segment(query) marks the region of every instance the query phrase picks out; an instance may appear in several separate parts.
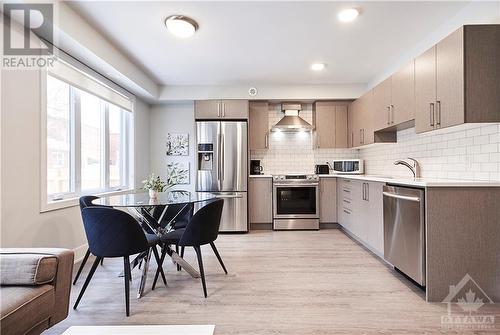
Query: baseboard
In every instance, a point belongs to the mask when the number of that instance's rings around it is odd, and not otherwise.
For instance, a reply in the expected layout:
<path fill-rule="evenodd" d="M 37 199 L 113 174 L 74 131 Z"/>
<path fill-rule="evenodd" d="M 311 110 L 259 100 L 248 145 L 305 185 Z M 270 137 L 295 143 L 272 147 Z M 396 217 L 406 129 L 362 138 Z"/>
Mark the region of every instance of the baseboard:
<path fill-rule="evenodd" d="M 273 226 L 272 223 L 250 223 L 250 230 L 273 230 Z M 320 229 L 337 229 L 341 226 L 337 223 L 328 223 L 324 222 L 326 223 L 320 223 Z"/>
<path fill-rule="evenodd" d="M 250 230 L 272 230 L 273 228 L 272 223 L 250 223 Z"/>
<path fill-rule="evenodd" d="M 85 255 L 88 248 L 88 244 L 85 244 L 83 245 L 73 249 L 74 255 L 74 262 L 75 264 L 81 262 L 83 259 Z"/>
<path fill-rule="evenodd" d="M 320 229 L 339 229 L 340 227 L 341 226 L 337 223 L 323 222 L 325 223 L 320 222 Z"/>

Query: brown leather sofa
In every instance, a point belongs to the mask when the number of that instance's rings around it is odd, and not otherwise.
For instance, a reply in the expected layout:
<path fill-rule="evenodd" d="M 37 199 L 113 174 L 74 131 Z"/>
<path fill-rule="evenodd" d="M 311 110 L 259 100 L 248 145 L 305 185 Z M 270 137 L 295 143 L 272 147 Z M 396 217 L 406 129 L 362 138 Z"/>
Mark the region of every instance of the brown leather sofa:
<path fill-rule="evenodd" d="M 34 248 L 19 249 L 0 249 L 0 331 L 1 335 L 22 334 L 39 334 L 67 317 L 69 304 L 74 253 L 70 250 L 64 249 Z"/>

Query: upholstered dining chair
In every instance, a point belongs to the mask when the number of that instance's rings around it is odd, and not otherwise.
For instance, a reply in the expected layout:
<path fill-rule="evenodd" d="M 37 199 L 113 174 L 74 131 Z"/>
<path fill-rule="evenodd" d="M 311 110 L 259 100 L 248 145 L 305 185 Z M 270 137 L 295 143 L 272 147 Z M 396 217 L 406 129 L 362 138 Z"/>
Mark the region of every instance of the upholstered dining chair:
<path fill-rule="evenodd" d="M 207 297 L 207 291 L 201 249 L 202 245 L 210 244 L 217 258 L 225 273 L 227 274 L 227 270 L 217 249 L 214 243 L 218 236 L 221 217 L 224 203 L 222 199 L 217 199 L 210 202 L 196 212 L 184 228 L 174 230 L 161 236 L 161 241 L 163 244 L 162 253 L 159 266 L 153 284 L 154 288 L 167 251 L 167 245 L 178 245 L 183 248 L 189 246 L 193 247 L 197 255 L 198 264 L 205 298 Z"/>
<path fill-rule="evenodd" d="M 158 264 L 161 264 L 156 246 L 160 242 L 160 238 L 154 234 L 146 234 L 136 220 L 129 214 L 123 211 L 117 209 L 106 207 L 93 206 L 82 208 L 82 214 L 85 231 L 89 245 L 89 250 L 96 258 L 92 266 L 73 308 L 76 309 L 91 279 L 94 274 L 99 263 L 104 258 L 110 258 L 123 257 L 124 264 L 126 315 L 129 316 L 129 283 L 131 276 L 130 260 L 129 256 L 147 251 L 151 248 Z M 163 269 L 160 270 L 166 285 Z"/>
<path fill-rule="evenodd" d="M 81 211 L 85 208 L 91 206 L 97 206 L 92 203 L 93 200 L 100 198 L 99 197 L 90 195 L 86 195 L 88 196 L 83 196 L 79 198 L 79 202 L 80 210 Z M 83 259 L 80 265 L 76 275 L 74 279 L 73 284 L 74 285 L 76 284 L 83 269 L 90 255 L 90 251 L 88 247 L 87 250 Z M 103 258 L 101 261 L 101 266 L 103 263 Z M 106 207 L 108 206 L 104 206 L 102 207 Z"/>

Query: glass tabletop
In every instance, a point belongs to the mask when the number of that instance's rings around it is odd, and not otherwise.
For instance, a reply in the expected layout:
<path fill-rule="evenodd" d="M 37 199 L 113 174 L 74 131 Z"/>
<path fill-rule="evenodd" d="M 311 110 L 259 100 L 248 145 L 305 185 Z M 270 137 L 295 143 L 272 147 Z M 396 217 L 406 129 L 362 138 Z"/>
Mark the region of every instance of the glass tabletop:
<path fill-rule="evenodd" d="M 157 199 L 150 198 L 148 192 L 140 192 L 118 195 L 106 196 L 93 200 L 92 203 L 96 205 L 102 205 L 116 207 L 133 207 L 156 206 L 162 206 L 176 204 L 185 204 L 201 202 L 211 200 L 216 198 L 215 194 L 207 192 L 172 191 L 164 192 L 158 193 Z"/>

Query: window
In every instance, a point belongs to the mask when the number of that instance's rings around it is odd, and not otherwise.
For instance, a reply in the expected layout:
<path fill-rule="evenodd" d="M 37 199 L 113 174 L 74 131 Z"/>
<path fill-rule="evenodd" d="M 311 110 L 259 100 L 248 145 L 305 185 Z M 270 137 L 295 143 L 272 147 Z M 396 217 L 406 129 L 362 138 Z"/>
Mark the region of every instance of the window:
<path fill-rule="evenodd" d="M 83 194 L 92 194 L 120 190 L 128 187 L 129 181 L 127 177 L 128 159 L 128 152 L 127 141 L 130 112 L 115 104 L 103 99 L 99 96 L 77 87 L 48 73 L 46 89 L 46 175 L 46 197 L 47 203 L 78 197 Z"/>

